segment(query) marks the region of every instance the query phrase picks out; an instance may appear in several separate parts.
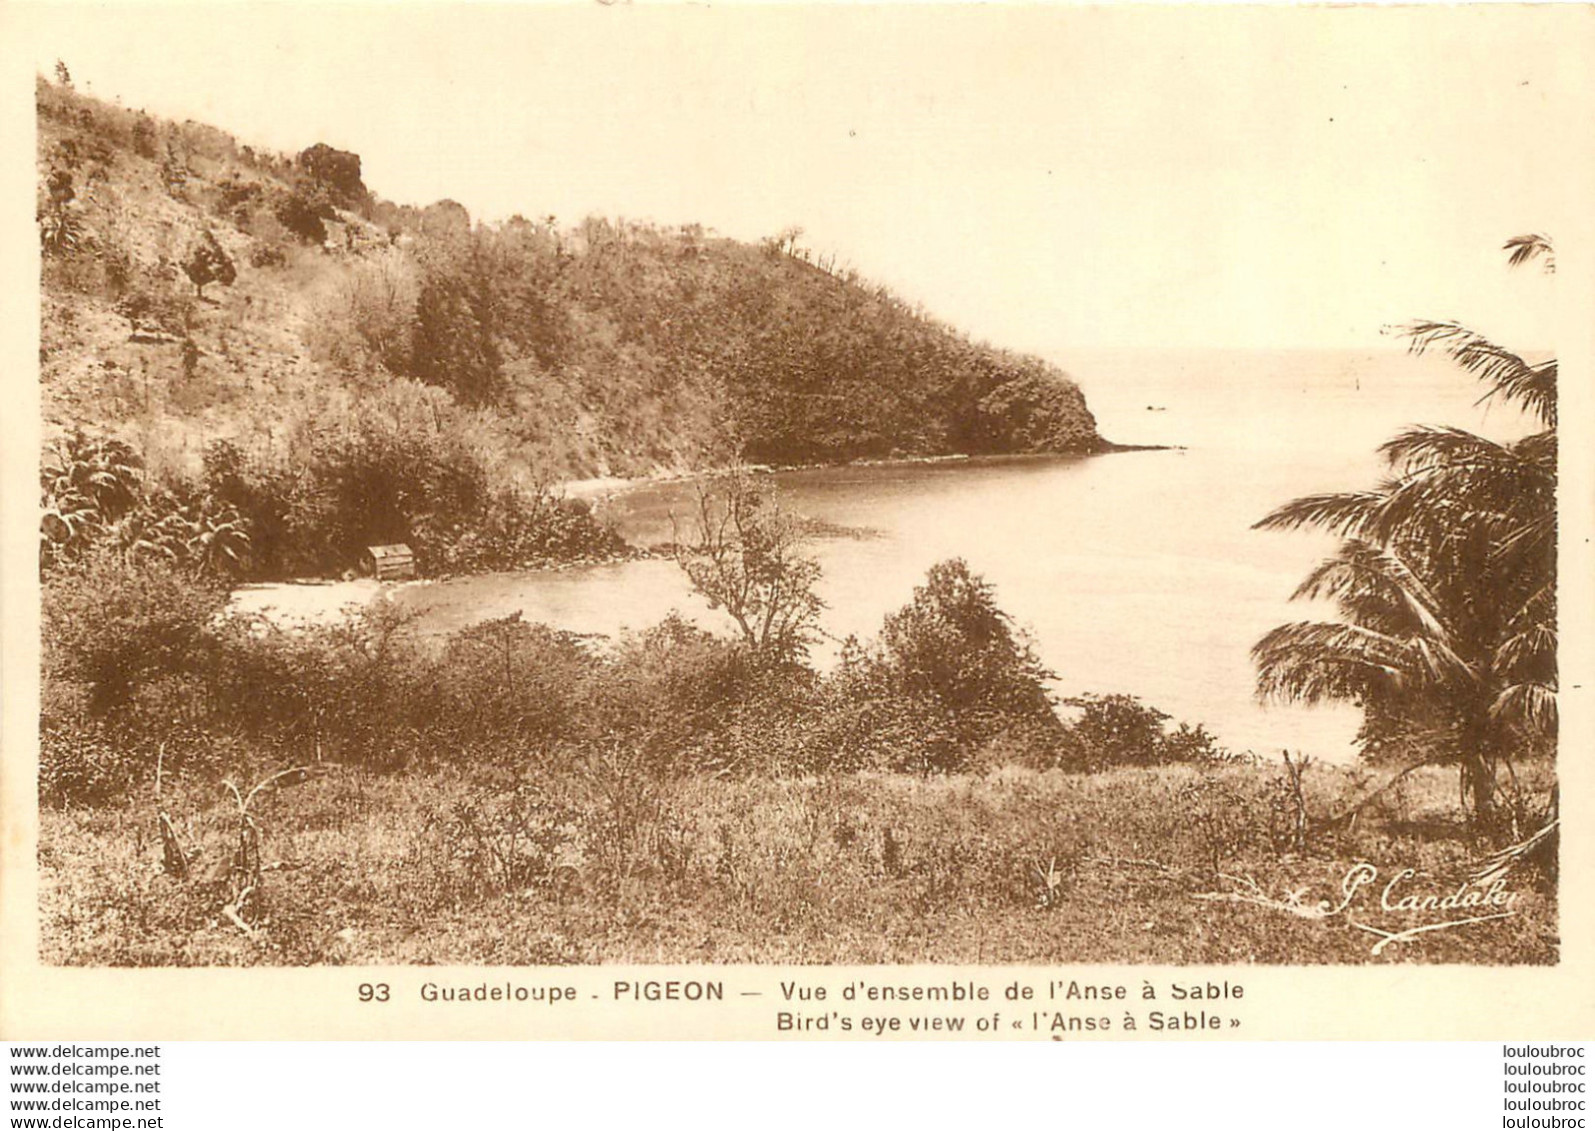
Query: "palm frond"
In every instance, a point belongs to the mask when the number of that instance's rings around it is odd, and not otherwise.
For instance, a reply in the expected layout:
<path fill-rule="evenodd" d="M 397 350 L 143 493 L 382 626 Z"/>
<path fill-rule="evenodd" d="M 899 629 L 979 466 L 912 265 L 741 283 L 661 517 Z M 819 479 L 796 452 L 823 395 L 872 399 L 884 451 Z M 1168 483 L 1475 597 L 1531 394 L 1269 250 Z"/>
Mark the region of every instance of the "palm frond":
<path fill-rule="evenodd" d="M 1558 448 L 1556 430 L 1547 430 L 1532 434 L 1517 441 L 1512 446 L 1513 451 L 1523 459 L 1539 466 L 1554 479 L 1556 473 Z"/>
<path fill-rule="evenodd" d="M 1281 506 L 1253 524 L 1253 529 L 1286 530 L 1314 527 L 1346 537 L 1354 537 L 1372 521 L 1386 498 L 1383 490 L 1327 493 L 1301 497 Z"/>
<path fill-rule="evenodd" d="M 1419 321 L 1406 326 L 1401 330 L 1409 340 L 1409 351 L 1420 355 L 1431 349 L 1439 349 L 1459 365 L 1491 387 L 1484 398 L 1499 395 L 1505 400 L 1520 404 L 1548 426 L 1556 425 L 1557 407 L 1557 363 L 1554 359 L 1532 365 L 1517 354 L 1452 321 Z"/>
<path fill-rule="evenodd" d="M 1409 471 L 1436 467 L 1481 466 L 1490 467 L 1521 462 L 1523 457 L 1514 452 L 1511 446 L 1499 444 L 1471 432 L 1456 427 L 1419 425 L 1410 427 L 1381 445 L 1378 450 L 1392 466 Z"/>
<path fill-rule="evenodd" d="M 1556 273 L 1556 258 L 1553 244 L 1549 237 L 1542 234 L 1530 234 L 1512 237 L 1503 246 L 1503 250 L 1509 251 L 1509 265 L 1516 267 L 1537 259 L 1542 260 L 1546 273 Z"/>
<path fill-rule="evenodd" d="M 1333 700 L 1356 700 L 1381 683 L 1408 681 L 1409 655 L 1400 640 L 1360 626 L 1320 622 L 1299 622 L 1275 627 L 1252 647 L 1252 655 L 1258 671 L 1257 692 L 1259 699 L 1311 703 Z"/>
<path fill-rule="evenodd" d="M 1526 682 L 1508 686 L 1499 693 L 1490 705 L 1490 718 L 1514 726 L 1537 742 L 1553 739 L 1558 732 L 1559 715 L 1556 691 L 1545 684 Z"/>
<path fill-rule="evenodd" d="M 1509 673 L 1531 667 L 1554 669 L 1558 645 L 1558 636 L 1555 623 L 1531 624 L 1509 636 L 1496 648 L 1492 665 L 1498 672 Z"/>
<path fill-rule="evenodd" d="M 1440 616 L 1440 604 L 1421 578 L 1390 549 L 1361 539 L 1347 539 L 1335 553 L 1312 570 L 1293 594 L 1293 599 L 1334 599 L 1349 620 L 1392 636 L 1420 631 L 1449 646 L 1450 633 Z"/>
<path fill-rule="evenodd" d="M 1532 681 L 1555 689 L 1558 669 L 1558 633 L 1554 578 L 1520 600 L 1516 613 L 1507 623 L 1504 637 L 1496 647 L 1490 661 L 1492 669 L 1503 683 Z"/>
<path fill-rule="evenodd" d="M 1513 542 L 1555 529 L 1555 478 L 1538 462 L 1525 459 L 1512 447 L 1454 437 L 1445 429 L 1411 431 L 1393 442 L 1399 454 L 1412 453 L 1414 461 L 1377 506 L 1370 506 L 1361 530 L 1364 536 L 1388 545 L 1409 542 L 1434 545 L 1447 538 L 1479 537 L 1507 552 Z M 1438 453 L 1443 450 L 1454 454 L 1454 462 L 1445 462 Z"/>
<path fill-rule="evenodd" d="M 1522 866 L 1535 866 L 1554 876 L 1559 842 L 1559 816 L 1553 816 L 1543 826 L 1529 837 L 1499 850 L 1483 859 L 1469 877 L 1473 884 L 1486 886 L 1502 880 Z"/>

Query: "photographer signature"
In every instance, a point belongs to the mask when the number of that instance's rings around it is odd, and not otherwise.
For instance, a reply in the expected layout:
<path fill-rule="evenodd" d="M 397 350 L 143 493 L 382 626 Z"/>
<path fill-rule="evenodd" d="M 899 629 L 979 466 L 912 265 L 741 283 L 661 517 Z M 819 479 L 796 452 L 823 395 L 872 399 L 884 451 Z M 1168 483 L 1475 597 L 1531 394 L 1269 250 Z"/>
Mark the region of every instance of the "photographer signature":
<path fill-rule="evenodd" d="M 1379 891 L 1379 909 L 1389 915 L 1420 915 L 1451 912 L 1461 913 L 1459 917 L 1426 923 L 1394 931 L 1351 920 L 1351 925 L 1381 937 L 1371 950 L 1376 956 L 1392 944 L 1408 941 L 1424 933 L 1506 918 L 1514 915 L 1519 893 L 1507 890 L 1504 879 L 1495 879 L 1485 887 L 1471 880 L 1461 881 L 1454 890 L 1424 889 L 1415 884 L 1417 870 L 1409 867 L 1396 872 Z M 1378 882 L 1378 869 L 1362 861 L 1352 868 L 1342 882 L 1343 901 L 1339 910 L 1345 910 L 1362 888 Z"/>
<path fill-rule="evenodd" d="M 1419 873 L 1409 866 L 1395 873 L 1378 890 L 1378 909 L 1386 915 L 1416 916 L 1440 913 L 1456 916 L 1390 931 L 1347 917 L 1352 926 L 1380 937 L 1370 952 L 1377 956 L 1393 944 L 1410 941 L 1426 933 L 1508 918 L 1515 914 L 1519 893 L 1508 890 L 1502 878 L 1487 883 L 1464 879 L 1453 889 L 1424 888 L 1417 883 Z M 1359 894 L 1379 883 L 1379 869 L 1369 862 L 1359 862 L 1349 869 L 1341 883 L 1342 896 L 1338 904 L 1326 899 L 1312 906 L 1304 902 L 1306 888 L 1288 893 L 1282 900 L 1267 896 L 1253 880 L 1224 877 L 1240 884 L 1244 890 L 1219 893 L 1204 893 L 1195 898 L 1255 904 L 1317 921 L 1350 912 Z"/>

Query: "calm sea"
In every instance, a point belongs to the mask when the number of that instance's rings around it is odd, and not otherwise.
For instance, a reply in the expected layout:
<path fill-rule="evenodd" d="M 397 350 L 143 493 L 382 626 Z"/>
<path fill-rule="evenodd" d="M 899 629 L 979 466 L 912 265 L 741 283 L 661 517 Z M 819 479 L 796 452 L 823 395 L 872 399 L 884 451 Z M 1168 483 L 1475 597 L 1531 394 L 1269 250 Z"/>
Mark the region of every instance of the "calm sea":
<path fill-rule="evenodd" d="M 1370 486 L 1381 474 L 1376 446 L 1409 423 L 1454 424 L 1506 440 L 1528 430 L 1517 413 L 1478 402 L 1479 386 L 1441 359 L 1384 353 L 1092 351 L 1058 359 L 1081 384 L 1104 436 L 1123 443 L 1178 445 L 1177 450 L 1116 453 L 1092 458 L 973 461 L 793 472 L 778 477 L 784 504 L 827 523 L 873 532 L 871 537 L 825 537 L 813 545 L 824 568 L 825 630 L 869 637 L 937 560 L 959 555 L 995 585 L 1000 605 L 1029 631 L 1063 694 L 1128 692 L 1184 721 L 1203 723 L 1232 748 L 1275 756 L 1284 747 L 1335 760 L 1347 759 L 1359 715 L 1351 708 L 1305 708 L 1258 704 L 1248 649 L 1273 625 L 1323 613 L 1287 599 L 1302 575 L 1333 543 L 1314 533 L 1263 533 L 1250 527 L 1271 508 L 1299 494 Z M 691 593 L 673 563 L 651 561 L 540 574 L 500 574 L 406 589 L 402 600 L 427 610 L 426 623 L 440 630 L 515 611 L 566 629 L 610 634 L 651 624 L 674 608 L 707 626 L 728 626 Z M 610 502 L 624 532 L 645 542 L 670 537 L 669 511 L 683 508 L 687 489 L 677 485 L 640 489 Z M 830 646 L 815 657 L 823 666 L 835 656 Z"/>

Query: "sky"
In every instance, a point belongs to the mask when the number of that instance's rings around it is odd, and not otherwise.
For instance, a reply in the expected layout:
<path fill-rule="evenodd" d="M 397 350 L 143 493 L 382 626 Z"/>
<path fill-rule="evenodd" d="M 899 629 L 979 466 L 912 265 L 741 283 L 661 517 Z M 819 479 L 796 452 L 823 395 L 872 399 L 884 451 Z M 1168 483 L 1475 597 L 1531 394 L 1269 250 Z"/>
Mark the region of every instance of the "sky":
<path fill-rule="evenodd" d="M 1582 224 L 1587 201 L 1566 164 L 1588 149 L 1584 67 L 1594 20 L 1578 9 L 1227 9 L 638 5 L 495 6 L 12 5 L 5 18 L 40 72 L 65 59 L 80 89 L 163 115 L 208 121 L 251 143 L 293 152 L 320 140 L 361 154 L 367 184 L 386 199 L 419 204 L 452 197 L 481 219 L 554 215 L 567 224 L 593 213 L 673 224 L 693 222 L 748 240 L 799 224 L 803 242 L 985 340 L 1058 358 L 1080 347 L 1277 348 L 1389 346 L 1381 328 L 1417 317 L 1457 318 L 1519 349 L 1548 348 L 1552 277 L 1507 269 L 1500 245 L 1509 236 Z"/>

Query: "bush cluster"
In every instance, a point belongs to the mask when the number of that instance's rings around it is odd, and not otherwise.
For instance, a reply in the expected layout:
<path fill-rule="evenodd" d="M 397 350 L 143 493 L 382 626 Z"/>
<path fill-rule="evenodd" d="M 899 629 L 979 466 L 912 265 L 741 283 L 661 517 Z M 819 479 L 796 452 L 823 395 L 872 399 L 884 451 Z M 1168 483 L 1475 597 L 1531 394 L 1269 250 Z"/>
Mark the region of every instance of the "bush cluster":
<path fill-rule="evenodd" d="M 1164 734 L 1162 714 L 1120 697 L 1090 705 L 1074 725 L 1059 721 L 1033 652 L 996 608 L 990 587 L 959 561 L 940 564 L 871 645 L 850 642 L 838 668 L 823 675 L 799 661 L 706 632 L 677 617 L 602 646 L 513 616 L 481 623 L 438 639 L 418 631 L 413 619 L 382 599 L 330 626 L 284 630 L 257 619 L 220 615 L 226 594 L 163 561 L 100 550 L 48 575 L 45 587 L 45 798 L 55 803 L 101 803 L 150 776 L 158 756 L 173 770 L 251 772 L 263 765 L 329 760 L 381 770 L 446 765 L 555 776 L 620 759 L 631 773 L 655 782 L 692 775 L 828 775 L 860 771 L 957 772 L 1008 762 L 1079 769 L 1200 758 L 1187 733 Z"/>
<path fill-rule="evenodd" d="M 205 449 L 202 473 L 152 478 L 139 451 L 114 437 L 74 431 L 47 448 L 41 462 L 41 566 L 45 571 L 76 560 L 92 547 L 113 547 L 132 556 L 155 556 L 204 576 L 236 579 L 335 574 L 359 567 L 366 546 L 409 542 L 423 570 L 433 575 L 614 557 L 627 553 L 626 543 L 585 504 L 508 478 L 476 434 L 482 423 L 438 392 L 404 381 L 342 410 L 329 410 L 301 423 L 286 446 L 273 439 L 252 450 L 236 441 L 215 440 Z"/>
<path fill-rule="evenodd" d="M 265 577 L 335 573 L 357 568 L 366 546 L 402 542 L 411 545 L 424 572 L 435 575 L 614 557 L 627 552 L 623 540 L 595 516 L 589 505 L 510 478 L 481 438 L 484 422 L 441 393 L 409 382 L 395 382 L 344 410 L 329 410 L 299 423 L 286 446 L 270 442 L 252 451 L 235 442 L 214 442 L 206 454 L 206 489 L 239 510 L 251 527 L 254 573 Z"/>
<path fill-rule="evenodd" d="M 1052 753 L 1052 764 L 1074 770 L 1092 771 L 1117 766 L 1146 766 L 1170 764 L 1213 764 L 1235 760 L 1235 756 L 1220 746 L 1214 736 L 1199 724 L 1180 723 L 1172 732 L 1166 727 L 1172 717 L 1126 694 L 1079 696 L 1065 702 L 1079 712 L 1075 720 L 1063 729 L 1060 741 Z"/>

